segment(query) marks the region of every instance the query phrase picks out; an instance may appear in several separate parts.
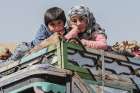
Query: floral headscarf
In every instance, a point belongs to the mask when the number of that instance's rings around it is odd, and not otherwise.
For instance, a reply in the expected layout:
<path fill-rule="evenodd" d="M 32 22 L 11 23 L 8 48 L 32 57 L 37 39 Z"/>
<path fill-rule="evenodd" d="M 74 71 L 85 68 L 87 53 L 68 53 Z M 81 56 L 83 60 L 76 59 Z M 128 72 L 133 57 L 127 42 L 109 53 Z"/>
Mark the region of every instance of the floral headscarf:
<path fill-rule="evenodd" d="M 70 11 L 68 13 L 68 26 L 70 22 L 70 18 L 73 16 L 80 15 L 78 16 L 83 16 L 87 17 L 88 26 L 87 27 L 87 32 L 91 33 L 92 32 L 94 28 L 93 28 L 96 23 L 96 21 L 93 15 L 94 14 L 90 12 L 88 7 L 82 6 L 76 6 L 72 7 Z"/>

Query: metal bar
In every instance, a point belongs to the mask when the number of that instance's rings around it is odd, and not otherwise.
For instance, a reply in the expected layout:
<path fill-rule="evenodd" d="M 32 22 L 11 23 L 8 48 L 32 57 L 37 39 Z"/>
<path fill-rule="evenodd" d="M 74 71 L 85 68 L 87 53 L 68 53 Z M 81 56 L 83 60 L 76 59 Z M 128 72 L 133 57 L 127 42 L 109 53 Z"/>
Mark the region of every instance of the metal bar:
<path fill-rule="evenodd" d="M 101 50 L 101 56 L 102 68 L 102 93 L 104 93 L 104 86 L 105 74 L 105 69 L 104 56 L 104 50 Z"/>

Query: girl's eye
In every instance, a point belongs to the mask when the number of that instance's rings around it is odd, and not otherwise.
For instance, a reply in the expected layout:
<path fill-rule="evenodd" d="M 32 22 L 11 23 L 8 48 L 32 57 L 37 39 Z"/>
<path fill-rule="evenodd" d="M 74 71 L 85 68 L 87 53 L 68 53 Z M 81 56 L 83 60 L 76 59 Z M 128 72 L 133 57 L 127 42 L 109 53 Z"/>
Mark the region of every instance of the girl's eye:
<path fill-rule="evenodd" d="M 75 19 L 73 19 L 72 22 L 75 23 L 78 21 Z"/>
<path fill-rule="evenodd" d="M 81 17 L 80 16 L 79 21 L 83 21 L 86 20 L 86 17 Z"/>
<path fill-rule="evenodd" d="M 81 17 L 80 19 L 79 17 L 79 21 L 83 21 L 85 19 Z"/>

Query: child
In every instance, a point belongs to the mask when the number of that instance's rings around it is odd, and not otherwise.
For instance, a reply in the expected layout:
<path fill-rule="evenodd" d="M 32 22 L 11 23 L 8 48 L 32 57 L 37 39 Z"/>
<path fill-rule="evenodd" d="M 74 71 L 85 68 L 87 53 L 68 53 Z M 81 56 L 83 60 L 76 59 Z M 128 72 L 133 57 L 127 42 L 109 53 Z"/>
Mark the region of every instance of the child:
<path fill-rule="evenodd" d="M 42 44 L 44 44 L 46 39 L 50 37 L 53 33 L 57 32 L 59 35 L 63 36 L 66 32 L 66 30 L 64 26 L 65 26 L 66 19 L 64 11 L 60 8 L 56 7 L 53 7 L 49 9 L 45 12 L 44 18 L 45 26 L 43 25 L 41 25 L 41 27 L 34 40 L 30 43 L 31 47 L 33 47 L 30 52 L 34 52 L 39 50 L 40 48 L 41 50 L 40 45 L 43 49 L 43 46 L 46 47 Z M 44 42 L 41 42 L 42 41 Z"/>
<path fill-rule="evenodd" d="M 45 25 L 42 24 L 39 30 L 36 35 L 34 40 L 30 42 L 31 47 L 33 47 L 38 44 L 45 39 L 46 39 L 51 36 L 54 32 L 56 32 L 60 34 L 65 34 L 65 32 L 66 32 L 64 27 L 65 25 L 66 19 L 65 15 L 64 10 L 58 7 L 53 7 L 51 8 L 50 8 L 45 12 L 44 17 L 44 21 Z"/>
<path fill-rule="evenodd" d="M 81 41 L 84 46 L 91 48 L 101 49 L 105 49 L 107 48 L 107 44 L 106 39 L 107 41 L 106 33 L 105 35 L 104 29 L 103 29 L 98 25 L 100 24 L 97 24 L 95 19 L 93 15 L 89 10 L 87 7 L 81 6 L 74 6 L 76 7 L 72 7 L 68 14 L 68 27 L 70 28 L 70 32 L 68 32 L 65 36 L 65 38 L 69 40 L 69 39 L 74 38 L 78 36 L 78 37 Z"/>
<path fill-rule="evenodd" d="M 35 37 L 35 39 L 30 42 L 23 42 L 17 45 L 17 47 L 14 52 L 10 59 L 15 61 L 19 59 L 25 55 L 27 53 L 29 53 L 29 51 L 35 51 L 39 50 L 37 44 L 38 46 L 41 42 L 49 37 L 55 32 L 59 33 L 61 35 L 65 34 L 66 32 L 64 25 L 65 26 L 66 19 L 65 15 L 64 10 L 60 9 L 62 8 L 56 7 L 51 7 L 53 8 L 49 8 L 48 11 L 47 9 L 44 15 L 44 21 L 45 25 L 42 24 L 40 28 Z"/>

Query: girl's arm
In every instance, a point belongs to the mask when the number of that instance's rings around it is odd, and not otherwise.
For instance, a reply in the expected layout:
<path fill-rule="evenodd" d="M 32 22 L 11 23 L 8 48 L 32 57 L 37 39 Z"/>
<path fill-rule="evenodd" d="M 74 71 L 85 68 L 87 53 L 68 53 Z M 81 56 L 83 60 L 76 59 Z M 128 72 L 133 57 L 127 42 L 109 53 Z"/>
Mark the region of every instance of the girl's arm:
<path fill-rule="evenodd" d="M 86 46 L 86 47 L 100 49 L 105 49 L 103 50 L 107 49 L 107 39 L 105 35 L 103 34 L 99 34 L 99 33 L 91 36 L 96 37 L 94 38 L 96 39 L 92 40 L 81 39 L 82 44 Z"/>

